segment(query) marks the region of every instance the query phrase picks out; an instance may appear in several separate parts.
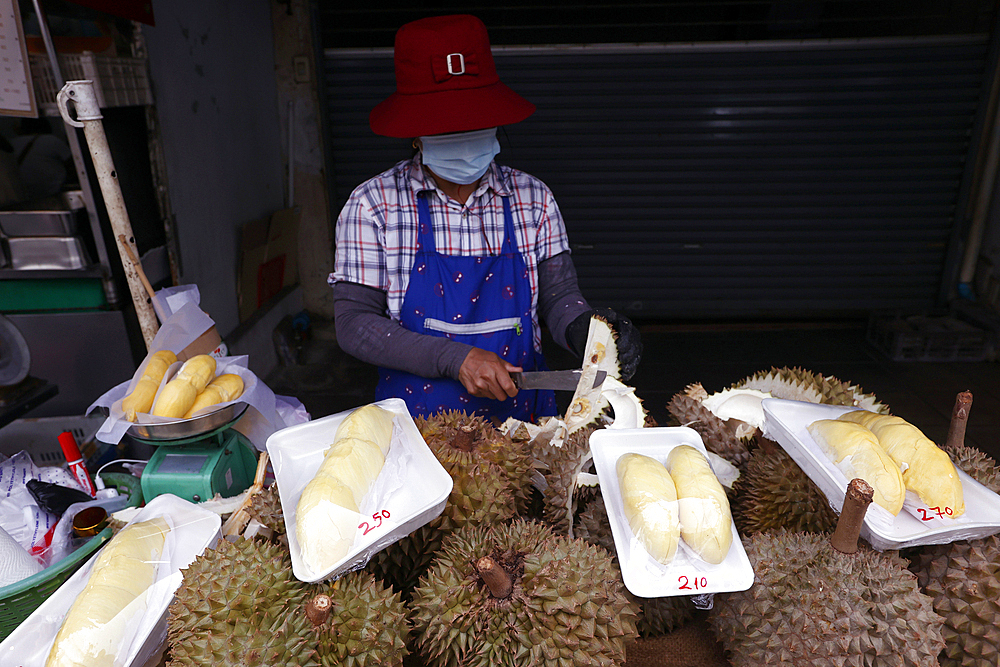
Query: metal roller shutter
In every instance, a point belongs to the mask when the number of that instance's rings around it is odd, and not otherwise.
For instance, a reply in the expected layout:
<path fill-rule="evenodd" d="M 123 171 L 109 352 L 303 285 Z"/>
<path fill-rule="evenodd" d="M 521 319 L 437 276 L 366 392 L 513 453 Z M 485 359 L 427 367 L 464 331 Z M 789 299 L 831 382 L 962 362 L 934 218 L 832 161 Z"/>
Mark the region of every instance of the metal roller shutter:
<path fill-rule="evenodd" d="M 637 317 L 663 319 L 759 317 L 822 317 L 885 308 L 920 309 L 933 306 L 941 289 L 977 110 L 981 103 L 989 43 L 986 35 L 868 40 L 837 40 L 672 46 L 542 47 L 495 49 L 502 80 L 539 106 L 532 118 L 502 131 L 500 161 L 541 177 L 554 192 L 565 217 L 584 295 L 595 305 L 608 305 Z M 334 171 L 333 200 L 337 211 L 354 186 L 408 155 L 410 142 L 373 136 L 366 122 L 369 110 L 395 89 L 389 50 L 327 50 L 325 66 Z"/>

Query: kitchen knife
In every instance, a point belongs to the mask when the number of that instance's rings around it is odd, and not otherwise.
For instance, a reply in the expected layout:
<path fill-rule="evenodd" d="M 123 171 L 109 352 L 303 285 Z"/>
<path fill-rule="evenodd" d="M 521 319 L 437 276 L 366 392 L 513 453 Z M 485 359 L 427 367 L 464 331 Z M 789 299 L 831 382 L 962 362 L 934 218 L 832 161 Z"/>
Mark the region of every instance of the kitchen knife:
<path fill-rule="evenodd" d="M 510 373 L 516 386 L 520 389 L 546 389 L 576 391 L 582 370 L 576 369 L 575 370 L 532 372 Z M 598 370 L 593 387 L 595 388 L 603 383 L 607 375 L 607 371 Z"/>

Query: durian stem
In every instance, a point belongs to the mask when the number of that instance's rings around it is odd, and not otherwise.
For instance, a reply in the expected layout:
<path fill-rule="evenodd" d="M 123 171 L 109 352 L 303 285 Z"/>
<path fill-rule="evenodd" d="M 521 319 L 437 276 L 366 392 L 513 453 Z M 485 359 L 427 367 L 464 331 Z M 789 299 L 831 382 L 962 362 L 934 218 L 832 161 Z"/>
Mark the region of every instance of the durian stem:
<path fill-rule="evenodd" d="M 513 583 L 511 576 L 499 565 L 491 558 L 487 556 L 478 560 L 476 564 L 477 569 L 490 591 L 493 597 L 501 599 L 509 597 L 512 591 Z"/>
<path fill-rule="evenodd" d="M 472 426 L 464 425 L 458 428 L 452 441 L 452 447 L 467 452 L 473 451 L 474 435 L 474 429 Z"/>
<path fill-rule="evenodd" d="M 970 391 L 965 391 L 958 394 L 954 405 L 948 434 L 946 444 L 949 449 L 964 445 L 966 428 L 973 396 Z"/>
<path fill-rule="evenodd" d="M 309 620 L 315 627 L 324 624 L 330 616 L 332 609 L 332 599 L 327 594 L 318 594 L 309 601 L 306 606 L 306 615 Z"/>
<path fill-rule="evenodd" d="M 866 511 L 874 496 L 874 489 L 864 480 L 856 477 L 848 485 L 844 503 L 836 528 L 830 539 L 831 546 L 840 552 L 849 554 L 857 551 L 861 528 Z"/>

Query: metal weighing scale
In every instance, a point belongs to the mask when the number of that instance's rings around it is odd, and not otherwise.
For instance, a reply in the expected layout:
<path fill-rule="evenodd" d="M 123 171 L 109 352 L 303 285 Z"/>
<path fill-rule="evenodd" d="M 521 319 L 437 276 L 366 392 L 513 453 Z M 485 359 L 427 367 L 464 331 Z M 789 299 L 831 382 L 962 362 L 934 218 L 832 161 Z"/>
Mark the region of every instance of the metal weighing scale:
<path fill-rule="evenodd" d="M 189 419 L 155 424 L 133 424 L 128 432 L 133 438 L 158 447 L 141 473 L 140 484 L 145 502 L 158 495 L 169 493 L 195 503 L 209 500 L 217 494 L 221 497 L 235 496 L 249 488 L 255 477 L 258 453 L 250 436 L 260 438 L 261 422 L 266 423 L 258 411 L 247 404 L 237 402 L 219 410 Z"/>

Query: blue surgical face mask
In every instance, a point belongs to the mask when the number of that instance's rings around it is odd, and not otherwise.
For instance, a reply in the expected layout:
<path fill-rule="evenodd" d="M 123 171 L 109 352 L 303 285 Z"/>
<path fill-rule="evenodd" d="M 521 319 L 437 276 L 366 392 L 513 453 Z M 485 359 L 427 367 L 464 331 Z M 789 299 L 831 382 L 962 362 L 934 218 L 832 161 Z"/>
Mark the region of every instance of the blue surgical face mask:
<path fill-rule="evenodd" d="M 420 137 L 421 143 L 422 162 L 438 176 L 450 182 L 461 184 L 472 184 L 484 175 L 493 159 L 501 151 L 496 136 L 496 127 L 487 129 L 461 133 Z"/>

